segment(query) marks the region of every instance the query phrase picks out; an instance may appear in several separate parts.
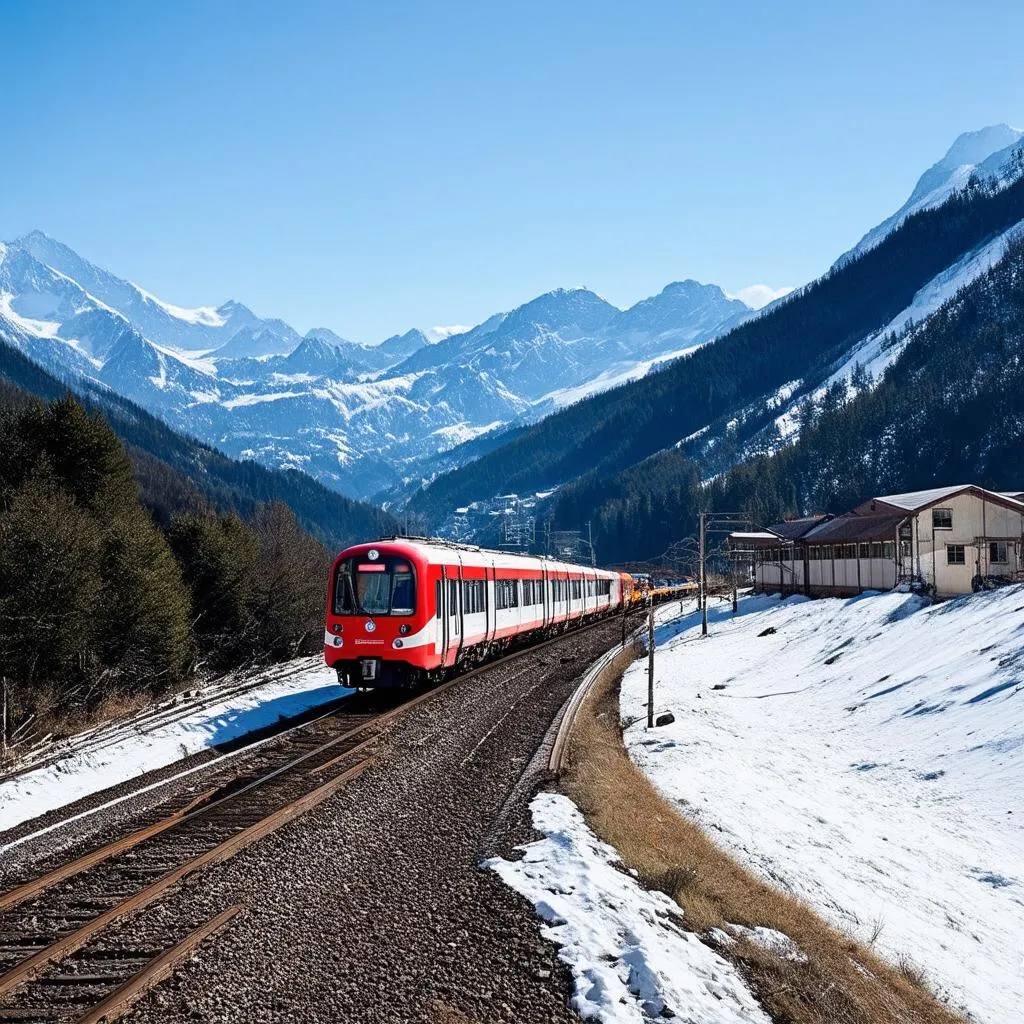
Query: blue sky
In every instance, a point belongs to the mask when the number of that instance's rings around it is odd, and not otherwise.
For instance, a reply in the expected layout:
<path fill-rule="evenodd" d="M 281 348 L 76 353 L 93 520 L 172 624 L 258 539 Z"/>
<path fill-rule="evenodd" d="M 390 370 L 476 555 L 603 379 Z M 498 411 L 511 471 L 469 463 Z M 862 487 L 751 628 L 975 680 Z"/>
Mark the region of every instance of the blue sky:
<path fill-rule="evenodd" d="M 918 176 L 963 130 L 1001 121 L 1024 123 L 1024 81 L 1019 64 L 1024 5 L 929 2 L 847 3 L 521 2 L 152 2 L 6 0 L 0 9 L 0 237 L 10 238 L 38 226 L 92 260 L 181 305 L 217 304 L 231 297 L 304 330 L 321 324 L 368 343 L 413 326 L 473 323 L 555 287 L 585 284 L 618 305 L 626 305 L 690 276 L 735 291 L 756 282 L 788 286 L 809 280 L 904 200 Z"/>

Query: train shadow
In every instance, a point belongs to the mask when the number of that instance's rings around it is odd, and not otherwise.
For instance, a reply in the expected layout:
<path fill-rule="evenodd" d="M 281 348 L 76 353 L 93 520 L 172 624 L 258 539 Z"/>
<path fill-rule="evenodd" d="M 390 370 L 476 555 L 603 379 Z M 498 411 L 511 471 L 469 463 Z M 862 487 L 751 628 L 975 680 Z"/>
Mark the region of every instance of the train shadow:
<path fill-rule="evenodd" d="M 209 745 L 220 753 L 227 753 L 344 707 L 348 709 L 359 694 L 335 683 L 296 693 L 283 695 L 252 707 L 236 709 L 208 720 L 203 724 L 210 734 Z"/>

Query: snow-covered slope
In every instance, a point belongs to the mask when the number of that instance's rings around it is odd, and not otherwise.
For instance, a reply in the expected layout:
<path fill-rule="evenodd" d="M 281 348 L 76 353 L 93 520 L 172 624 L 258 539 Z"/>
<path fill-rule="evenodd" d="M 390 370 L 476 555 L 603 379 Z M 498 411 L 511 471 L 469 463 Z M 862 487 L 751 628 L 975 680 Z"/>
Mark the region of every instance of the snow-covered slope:
<path fill-rule="evenodd" d="M 571 1005 L 581 1018 L 608 1024 L 629 1024 L 665 1019 L 714 1024 L 768 1024 L 769 1020 L 734 965 L 677 923 L 683 913 L 677 904 L 661 892 L 644 890 L 621 866 L 616 850 L 596 838 L 574 804 L 564 795 L 540 792 L 531 803 L 534 827 L 546 838 L 522 847 L 523 859 L 510 861 L 495 857 L 483 863 L 532 903 L 546 924 L 541 934 L 561 946 L 560 957 L 572 969 L 576 986 Z"/>
<path fill-rule="evenodd" d="M 8 778 L 0 778 L 0 833 L 132 778 L 159 769 L 205 749 L 223 744 L 351 693 L 338 685 L 336 675 L 316 656 L 277 666 L 247 680 L 244 673 L 225 678 L 189 696 L 179 694 L 121 723 L 104 725 L 62 742 L 59 752 L 46 747 L 25 771 Z"/>
<path fill-rule="evenodd" d="M 798 392 L 802 401 L 808 398 L 819 403 L 829 388 L 838 383 L 845 386 L 847 398 L 852 397 L 861 387 L 870 386 L 896 360 L 922 324 L 963 288 L 988 271 L 1004 257 L 1011 244 L 1024 238 L 1024 222 L 1020 222 L 987 243 L 970 252 L 930 281 L 915 294 L 912 302 L 883 328 L 866 336 L 853 345 L 829 377 L 809 390 L 801 391 L 802 381 L 792 381 L 789 394 L 767 396 L 764 402 L 780 410 L 771 427 L 755 438 L 751 447 L 760 451 L 774 451 L 782 444 L 795 440 L 799 434 L 800 404 L 789 399 Z"/>
<path fill-rule="evenodd" d="M 655 679 L 657 710 L 673 709 L 675 724 L 646 733 L 646 662 L 629 670 L 623 682 L 621 707 L 630 754 L 663 791 L 722 844 L 762 876 L 806 899 L 833 922 L 869 942 L 876 930 L 878 951 L 895 958 L 904 955 L 923 969 L 933 987 L 985 1024 L 1017 1020 L 1024 1002 L 1024 825 L 1024 587 L 1018 586 L 929 607 L 911 595 L 894 593 L 843 600 L 745 598 L 735 619 L 725 605 L 712 609 L 710 636 L 702 640 L 696 614 L 659 629 Z"/>
<path fill-rule="evenodd" d="M 1024 131 L 1004 124 L 1000 124 L 960 134 L 945 155 L 922 175 L 907 201 L 894 213 L 864 235 L 857 245 L 838 260 L 839 265 L 875 246 L 912 213 L 939 205 L 955 191 L 966 186 L 973 175 L 980 180 L 1005 181 L 1010 174 L 1020 174 L 1021 156 L 1024 152 Z"/>

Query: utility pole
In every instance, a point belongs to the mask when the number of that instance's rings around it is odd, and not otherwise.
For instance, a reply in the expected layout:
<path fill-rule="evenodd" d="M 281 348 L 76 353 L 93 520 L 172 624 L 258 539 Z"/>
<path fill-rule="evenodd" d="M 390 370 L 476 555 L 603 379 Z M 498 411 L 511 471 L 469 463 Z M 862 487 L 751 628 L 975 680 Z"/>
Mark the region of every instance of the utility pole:
<path fill-rule="evenodd" d="M 648 616 L 648 718 L 647 727 L 651 730 L 654 726 L 654 660 L 655 652 L 654 621 L 654 611 L 652 606 Z"/>
<path fill-rule="evenodd" d="M 699 554 L 699 598 L 702 614 L 702 636 L 707 636 L 708 632 L 707 599 L 706 570 L 706 523 L 707 513 L 702 511 L 700 515 Z"/>

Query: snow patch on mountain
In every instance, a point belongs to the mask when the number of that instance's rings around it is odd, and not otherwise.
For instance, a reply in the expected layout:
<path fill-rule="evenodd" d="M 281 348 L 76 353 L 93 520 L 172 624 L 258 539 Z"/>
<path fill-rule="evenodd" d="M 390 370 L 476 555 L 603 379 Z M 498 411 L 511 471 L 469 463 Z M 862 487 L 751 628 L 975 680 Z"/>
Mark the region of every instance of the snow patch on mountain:
<path fill-rule="evenodd" d="M 754 310 L 759 310 L 773 302 L 793 292 L 793 286 L 785 286 L 777 288 L 764 284 L 753 284 L 740 289 L 734 294 L 726 293 L 728 297 L 738 299 Z"/>
<path fill-rule="evenodd" d="M 810 395 L 811 401 L 820 401 L 830 387 L 838 383 L 846 383 L 848 400 L 856 395 L 858 389 L 854 378 L 858 373 L 873 381 L 878 379 L 896 360 L 914 336 L 914 329 L 954 297 L 958 291 L 988 271 L 1003 258 L 1012 243 L 1024 238 L 1024 220 L 979 248 L 969 253 L 930 281 L 916 293 L 911 303 L 882 329 L 867 336 L 849 350 L 842 364 Z M 793 403 L 774 422 L 783 442 L 794 442 L 799 435 L 799 405 Z M 778 392 L 768 403 L 778 402 Z"/>
<path fill-rule="evenodd" d="M 171 316 L 191 324 L 200 324 L 212 327 L 223 327 L 227 319 L 213 307 L 200 307 L 191 309 L 178 306 L 165 302 L 133 282 L 129 282 L 144 299 L 157 305 Z"/>

